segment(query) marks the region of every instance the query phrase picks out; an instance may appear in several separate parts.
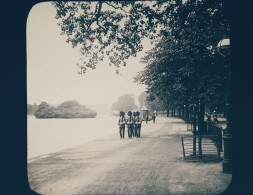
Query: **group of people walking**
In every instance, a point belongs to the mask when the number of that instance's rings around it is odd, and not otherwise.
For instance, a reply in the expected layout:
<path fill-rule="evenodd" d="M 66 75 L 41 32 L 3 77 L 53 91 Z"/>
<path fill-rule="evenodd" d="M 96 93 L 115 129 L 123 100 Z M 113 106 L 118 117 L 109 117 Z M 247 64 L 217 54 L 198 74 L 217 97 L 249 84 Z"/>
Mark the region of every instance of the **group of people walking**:
<path fill-rule="evenodd" d="M 120 113 L 120 117 L 118 123 L 119 125 L 120 139 L 124 139 L 125 131 L 125 125 L 127 126 L 128 138 L 130 138 L 134 137 L 139 138 L 140 136 L 141 131 L 141 127 L 142 121 L 140 115 L 139 117 L 140 113 L 137 111 L 132 113 L 130 110 L 128 113 L 128 117 L 125 118 L 125 114 L 122 110 Z"/>

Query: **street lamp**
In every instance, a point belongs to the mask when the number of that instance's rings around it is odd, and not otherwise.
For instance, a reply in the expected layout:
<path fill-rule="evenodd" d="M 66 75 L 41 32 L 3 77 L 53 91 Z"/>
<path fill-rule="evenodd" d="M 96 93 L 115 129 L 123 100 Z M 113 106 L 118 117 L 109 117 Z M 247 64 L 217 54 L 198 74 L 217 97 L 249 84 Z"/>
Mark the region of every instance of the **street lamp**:
<path fill-rule="evenodd" d="M 230 55 L 230 39 L 228 38 L 224 38 L 218 43 L 217 47 L 218 51 L 221 56 L 225 57 Z"/>
<path fill-rule="evenodd" d="M 232 172 L 232 124 L 231 105 L 231 78 L 230 63 L 229 59 L 230 55 L 230 39 L 228 38 L 224 38 L 218 43 L 217 47 L 219 54 L 224 57 L 227 57 L 228 60 L 225 67 L 226 69 L 226 125 L 227 123 L 226 128 L 224 131 L 223 137 L 224 145 L 224 152 L 223 165 L 222 163 L 223 169 L 223 173 L 226 173 L 231 174 Z"/>

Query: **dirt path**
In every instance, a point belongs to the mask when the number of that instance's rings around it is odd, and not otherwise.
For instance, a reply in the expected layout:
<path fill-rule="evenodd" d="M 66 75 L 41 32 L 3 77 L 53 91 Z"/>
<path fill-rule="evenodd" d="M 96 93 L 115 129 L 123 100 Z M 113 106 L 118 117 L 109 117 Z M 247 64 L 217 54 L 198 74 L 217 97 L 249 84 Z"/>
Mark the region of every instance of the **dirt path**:
<path fill-rule="evenodd" d="M 119 139 L 118 134 L 94 141 L 40 158 L 28 164 L 28 171 L 29 183 L 32 190 L 42 194 L 54 194 L 58 195 L 63 194 L 216 194 L 225 190 L 228 186 L 231 179 L 231 175 L 223 174 L 221 162 L 217 163 L 193 163 L 185 162 L 182 157 L 182 151 L 180 135 L 187 134 L 186 129 L 186 125 L 179 119 L 167 118 L 165 123 L 162 125 L 158 123 L 162 127 L 157 130 L 153 130 L 147 127 L 157 124 L 143 124 L 142 134 L 140 139 L 128 139 L 126 135 L 124 140 Z"/>

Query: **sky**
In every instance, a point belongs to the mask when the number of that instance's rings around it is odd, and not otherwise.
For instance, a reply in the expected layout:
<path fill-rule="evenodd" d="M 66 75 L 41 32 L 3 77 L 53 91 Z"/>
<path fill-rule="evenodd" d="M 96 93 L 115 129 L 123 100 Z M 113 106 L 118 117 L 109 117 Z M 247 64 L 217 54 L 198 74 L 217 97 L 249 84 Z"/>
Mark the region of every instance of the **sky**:
<path fill-rule="evenodd" d="M 141 92 L 145 91 L 146 86 L 138 84 L 133 82 L 133 77 L 146 66 L 145 64 L 139 63 L 140 59 L 145 55 L 144 51 L 148 51 L 152 47 L 148 41 L 143 42 L 144 50 L 143 52 L 138 53 L 137 57 L 132 57 L 127 60 L 127 66 L 121 68 L 120 74 L 116 74 L 116 68 L 109 66 L 106 60 L 98 64 L 96 69 L 88 71 L 84 74 L 80 75 L 76 72 L 80 71 L 76 65 L 80 56 L 78 49 L 72 48 L 70 44 L 66 43 L 66 36 L 60 35 L 61 31 L 55 18 L 56 14 L 56 10 L 50 2 L 45 2 L 34 5 L 29 13 L 27 21 L 27 104 L 40 104 L 43 100 L 52 105 L 56 105 L 69 100 L 76 100 L 82 104 L 87 105 L 103 104 L 110 105 L 118 99 L 118 97 L 127 93 L 134 94 L 136 104 L 138 104 L 138 97 Z"/>

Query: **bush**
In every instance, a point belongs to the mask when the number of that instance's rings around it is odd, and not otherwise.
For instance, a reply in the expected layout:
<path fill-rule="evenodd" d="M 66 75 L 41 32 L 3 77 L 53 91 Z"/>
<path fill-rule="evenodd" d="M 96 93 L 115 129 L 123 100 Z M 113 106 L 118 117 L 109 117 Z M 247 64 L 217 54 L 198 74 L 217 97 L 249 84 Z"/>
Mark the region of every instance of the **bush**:
<path fill-rule="evenodd" d="M 97 112 L 93 110 L 88 109 L 86 106 L 82 105 L 78 102 L 74 100 L 75 101 L 68 101 L 64 102 L 58 106 L 57 107 L 51 106 L 45 102 L 43 102 L 39 105 L 38 109 L 35 113 L 35 117 L 38 118 L 95 118 L 97 114 Z"/>

